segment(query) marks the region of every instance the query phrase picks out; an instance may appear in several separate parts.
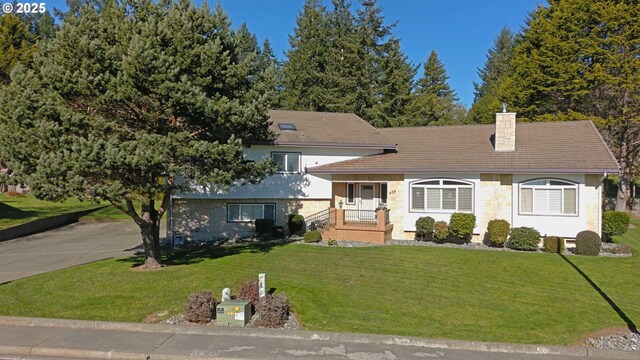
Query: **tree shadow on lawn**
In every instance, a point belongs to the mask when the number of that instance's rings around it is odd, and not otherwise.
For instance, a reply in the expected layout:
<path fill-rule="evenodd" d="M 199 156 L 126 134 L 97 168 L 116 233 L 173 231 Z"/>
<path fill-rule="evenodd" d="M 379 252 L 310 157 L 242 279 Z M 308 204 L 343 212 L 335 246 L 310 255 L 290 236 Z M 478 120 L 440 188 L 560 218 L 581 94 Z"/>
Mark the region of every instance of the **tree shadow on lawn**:
<path fill-rule="evenodd" d="M 0 218 L 7 219 L 21 219 L 38 216 L 44 213 L 43 212 L 31 210 L 30 211 L 22 210 L 18 208 L 8 205 L 4 203 L 0 202 Z"/>
<path fill-rule="evenodd" d="M 162 248 L 161 263 L 166 266 L 189 265 L 198 263 L 208 259 L 215 259 L 245 253 L 268 253 L 274 248 L 283 246 L 288 244 L 292 241 L 279 241 L 275 242 L 253 243 L 227 245 L 224 243 L 208 243 L 196 245 L 186 248 L 172 248 L 168 246 Z M 144 264 L 144 250 L 141 246 L 134 256 L 120 259 L 116 261 L 131 263 L 133 268 Z"/>
<path fill-rule="evenodd" d="M 560 256 L 586 280 L 599 294 L 612 308 L 625 323 L 626 323 L 629 330 L 634 333 L 639 334 L 636 324 L 631 320 L 603 290 L 593 281 L 589 277 L 586 273 L 585 273 L 573 263 L 566 257 L 560 253 Z"/>

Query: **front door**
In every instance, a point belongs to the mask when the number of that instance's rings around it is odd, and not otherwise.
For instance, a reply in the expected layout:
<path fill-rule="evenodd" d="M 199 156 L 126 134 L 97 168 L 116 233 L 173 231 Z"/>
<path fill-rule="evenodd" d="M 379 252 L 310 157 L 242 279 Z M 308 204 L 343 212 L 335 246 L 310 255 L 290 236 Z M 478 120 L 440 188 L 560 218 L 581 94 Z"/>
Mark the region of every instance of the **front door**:
<path fill-rule="evenodd" d="M 374 184 L 361 184 L 360 193 L 360 204 L 359 209 L 362 210 L 371 210 L 371 211 L 375 210 L 374 191 Z"/>

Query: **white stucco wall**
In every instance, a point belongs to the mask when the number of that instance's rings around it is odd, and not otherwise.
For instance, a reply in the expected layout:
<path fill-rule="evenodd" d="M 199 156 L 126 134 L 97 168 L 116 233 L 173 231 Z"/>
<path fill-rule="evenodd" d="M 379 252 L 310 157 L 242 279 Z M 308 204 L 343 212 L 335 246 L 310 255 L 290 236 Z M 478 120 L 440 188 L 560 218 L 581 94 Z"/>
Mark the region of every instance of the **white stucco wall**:
<path fill-rule="evenodd" d="M 227 193 L 217 193 L 201 188 L 191 193 L 176 194 L 173 198 L 186 198 L 235 199 L 261 198 L 266 199 L 331 199 L 331 186 L 330 175 L 311 175 L 304 172 L 305 168 L 313 167 L 380 153 L 382 150 L 374 149 L 332 148 L 308 147 L 264 146 L 254 146 L 245 149 L 245 158 L 251 160 L 257 160 L 267 157 L 271 158 L 271 152 L 294 152 L 301 153 L 301 164 L 302 174 L 276 174 L 255 185 L 234 186 Z"/>
<path fill-rule="evenodd" d="M 578 232 L 585 230 L 591 230 L 600 234 L 600 196 L 601 188 L 600 184 L 586 184 L 586 179 L 585 175 L 579 174 L 529 174 L 525 175 L 513 175 L 513 190 L 512 227 L 518 227 L 523 226 L 532 227 L 539 231 L 541 235 L 558 236 L 574 238 Z M 578 215 L 534 215 L 520 214 L 519 207 L 519 193 L 520 183 L 539 178 L 551 178 L 571 181 L 578 184 Z"/>

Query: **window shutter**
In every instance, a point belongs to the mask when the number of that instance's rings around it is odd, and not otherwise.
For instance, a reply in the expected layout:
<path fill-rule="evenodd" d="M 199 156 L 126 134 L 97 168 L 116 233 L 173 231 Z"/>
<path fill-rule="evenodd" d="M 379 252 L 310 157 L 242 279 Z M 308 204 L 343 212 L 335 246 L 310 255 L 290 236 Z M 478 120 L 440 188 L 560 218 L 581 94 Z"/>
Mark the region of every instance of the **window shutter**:
<path fill-rule="evenodd" d="M 564 189 L 564 204 L 563 214 L 577 214 L 576 203 L 576 189 Z"/>
<path fill-rule="evenodd" d="M 433 188 L 427 188 L 427 209 L 432 210 L 440 210 L 441 208 L 441 189 Z"/>
<path fill-rule="evenodd" d="M 442 204 L 442 209 L 445 210 L 456 210 L 456 189 L 446 188 L 448 189 L 442 189 L 442 195 L 443 199 Z"/>
<path fill-rule="evenodd" d="M 424 198 L 425 194 L 424 192 L 424 188 L 420 187 L 412 187 L 412 197 L 411 201 L 412 205 L 412 209 L 420 210 L 424 210 L 424 203 L 425 205 Z"/>
<path fill-rule="evenodd" d="M 458 209 L 460 211 L 472 212 L 472 189 L 470 188 L 459 188 L 458 191 L 459 200 Z"/>
<path fill-rule="evenodd" d="M 527 188 L 522 188 L 520 191 L 520 211 L 524 213 L 532 213 L 533 211 L 533 189 Z"/>

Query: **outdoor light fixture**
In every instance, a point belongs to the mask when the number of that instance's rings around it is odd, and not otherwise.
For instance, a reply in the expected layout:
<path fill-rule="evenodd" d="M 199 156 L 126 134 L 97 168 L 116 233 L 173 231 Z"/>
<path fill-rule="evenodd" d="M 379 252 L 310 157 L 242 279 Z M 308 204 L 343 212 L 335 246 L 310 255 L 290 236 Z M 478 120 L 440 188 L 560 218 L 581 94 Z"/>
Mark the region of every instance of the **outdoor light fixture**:
<path fill-rule="evenodd" d="M 338 204 L 340 209 L 342 209 L 343 205 L 343 200 L 341 199 Z"/>

